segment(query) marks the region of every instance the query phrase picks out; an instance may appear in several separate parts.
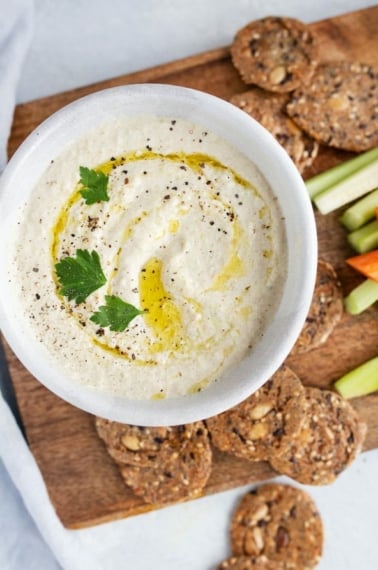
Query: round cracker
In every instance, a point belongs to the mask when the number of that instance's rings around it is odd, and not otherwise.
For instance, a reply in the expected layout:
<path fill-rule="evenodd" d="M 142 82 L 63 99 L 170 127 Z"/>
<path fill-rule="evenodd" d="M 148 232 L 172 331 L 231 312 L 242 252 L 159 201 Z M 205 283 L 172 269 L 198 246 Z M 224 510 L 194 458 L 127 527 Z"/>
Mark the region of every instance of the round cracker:
<path fill-rule="evenodd" d="M 311 77 L 316 65 L 318 52 L 317 43 L 309 27 L 304 23 L 293 18 L 267 17 L 252 22 L 238 31 L 231 47 L 232 61 L 239 72 L 244 82 L 248 84 L 255 84 L 267 90 L 277 92 L 288 92 L 294 90 L 305 80 Z"/>
<path fill-rule="evenodd" d="M 246 112 L 256 120 L 272 134 L 285 150 L 298 168 L 301 173 L 312 164 L 318 153 L 319 147 L 318 143 L 311 138 L 302 131 L 285 112 L 286 105 L 289 99 L 288 94 L 272 93 L 268 93 L 257 87 L 233 96 L 230 100 L 230 102 Z"/>
<path fill-rule="evenodd" d="M 332 265 L 322 260 L 318 260 L 316 281 L 313 295 L 309 311 L 303 328 L 290 354 L 298 354 L 306 352 L 317 347 L 325 342 L 328 338 L 341 318 L 343 313 L 343 294 L 340 282 L 336 272 Z"/>
<path fill-rule="evenodd" d="M 196 427 L 191 438 L 182 443 L 180 447 L 165 445 L 161 450 L 158 461 L 152 466 L 144 467 L 133 465 L 119 465 L 121 474 L 126 484 L 131 487 L 134 493 L 148 503 L 157 504 L 164 504 L 177 502 L 200 495 L 211 473 L 212 455 L 207 429 L 202 422 L 196 422 Z"/>
<path fill-rule="evenodd" d="M 299 431 L 293 435 L 291 442 L 271 456 L 270 461 L 271 466 L 278 472 L 286 475 L 303 484 L 316 485 L 331 484 L 341 472 L 354 461 L 361 449 L 366 433 L 366 425 L 361 422 L 356 412 L 350 403 L 334 392 L 315 388 L 305 388 L 304 420 Z"/>
<path fill-rule="evenodd" d="M 310 82 L 300 87 L 293 93 L 291 101 L 287 105 L 287 112 L 300 127 L 317 141 L 330 146 L 349 151 L 362 152 L 378 145 L 378 70 L 366 64 L 339 61 L 320 65 L 312 77 Z"/>
<path fill-rule="evenodd" d="M 110 455 L 117 463 L 134 465 L 143 467 L 154 465 L 159 459 L 159 455 L 167 444 L 171 447 L 180 445 L 190 438 L 193 432 L 197 428 L 196 424 L 190 424 L 168 427 L 148 427 L 129 425 L 96 417 L 96 427 L 98 434 L 105 444 Z"/>
<path fill-rule="evenodd" d="M 206 420 L 212 443 L 221 450 L 252 461 L 267 460 L 273 451 L 286 444 L 299 429 L 303 419 L 302 404 L 304 389 L 297 375 L 286 366 L 282 366 L 273 376 L 272 378 L 246 400 L 234 408 Z"/>
<path fill-rule="evenodd" d="M 287 568 L 302 569 L 315 567 L 321 557 L 323 545 L 323 525 L 318 511 L 311 497 L 302 490 L 286 485 L 272 483 L 264 485 L 252 491 L 243 497 L 233 515 L 231 525 L 231 541 L 232 551 L 235 556 L 265 556 L 268 560 L 286 564 Z"/>

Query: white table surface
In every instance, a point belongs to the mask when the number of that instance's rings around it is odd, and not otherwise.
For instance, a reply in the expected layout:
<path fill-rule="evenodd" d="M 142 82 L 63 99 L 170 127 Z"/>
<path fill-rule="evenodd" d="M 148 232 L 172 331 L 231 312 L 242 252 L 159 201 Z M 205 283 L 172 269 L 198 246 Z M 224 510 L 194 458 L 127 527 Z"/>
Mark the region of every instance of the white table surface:
<path fill-rule="evenodd" d="M 297 0 L 160 0 L 35 0 L 35 35 L 22 72 L 17 101 L 22 102 L 112 77 L 229 44 L 235 32 L 248 21 L 267 15 L 284 15 L 296 17 L 308 22 L 373 5 L 374 1 L 352 0 L 321 0 L 310 2 Z M 80 552 L 91 551 L 95 558 L 90 570 L 114 570 L 124 568 L 136 570 L 164 569 L 209 570 L 229 554 L 228 529 L 230 515 L 238 499 L 248 488 L 241 488 L 159 511 L 81 531 L 65 531 L 51 515 L 51 525 L 45 521 L 48 501 L 37 501 L 21 477 L 17 478 L 23 499 L 12 483 L 8 471 L 16 480 L 17 466 L 3 442 L 2 450 L 7 469 L 0 460 L 0 570 L 51 570 L 58 568 L 89 570 L 82 560 L 89 560 Z M 319 507 L 325 526 L 325 552 L 318 570 L 376 570 L 378 566 L 378 482 L 378 450 L 363 454 L 332 486 L 308 489 Z M 19 436 L 19 447 L 25 466 L 35 478 L 35 495 L 44 487 L 27 448 Z M 4 414 L 2 432 L 17 431 L 11 417 Z M 38 526 L 55 554 L 56 559 L 38 532 Z"/>

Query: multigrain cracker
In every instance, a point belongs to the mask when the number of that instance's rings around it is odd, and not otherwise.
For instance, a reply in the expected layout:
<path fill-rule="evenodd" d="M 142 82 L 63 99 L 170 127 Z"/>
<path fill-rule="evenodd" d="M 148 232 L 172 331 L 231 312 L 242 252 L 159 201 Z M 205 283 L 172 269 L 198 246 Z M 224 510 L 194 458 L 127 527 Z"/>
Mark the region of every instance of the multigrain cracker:
<path fill-rule="evenodd" d="M 302 490 L 286 485 L 272 483 L 264 485 L 250 492 L 242 498 L 232 518 L 231 527 L 231 543 L 232 551 L 235 556 L 265 556 L 268 560 L 286 564 L 285 568 L 298 569 L 313 568 L 321 558 L 323 543 L 323 528 L 321 519 L 317 509 L 311 497 Z"/>
<path fill-rule="evenodd" d="M 126 484 L 131 487 L 134 493 L 148 503 L 157 504 L 163 504 L 177 502 L 200 495 L 211 473 L 212 454 L 206 427 L 202 422 L 196 422 L 196 427 L 191 438 L 186 440 L 180 447 L 166 445 L 159 454 L 159 459 L 153 466 L 143 467 L 132 465 L 120 465 L 120 472 Z"/>
<path fill-rule="evenodd" d="M 284 365 L 275 373 L 272 378 L 246 400 L 237 406 L 225 412 L 206 420 L 212 442 L 218 448 L 234 455 L 254 461 L 267 460 L 273 451 L 286 444 L 299 429 L 303 419 L 302 404 L 304 389 L 299 379 L 293 371 Z"/>
<path fill-rule="evenodd" d="M 303 328 L 290 354 L 298 354 L 306 352 L 317 347 L 326 341 L 341 318 L 343 311 L 343 292 L 337 274 L 332 265 L 322 260 L 318 260 L 316 280 L 315 287 L 309 311 Z"/>
<path fill-rule="evenodd" d="M 291 101 L 287 105 L 287 112 L 300 127 L 316 140 L 324 144 L 341 149 L 358 152 L 372 148 L 378 144 L 378 70 L 365 64 L 339 61 L 320 65 L 316 70 L 310 81 L 302 85 L 293 93 Z"/>
<path fill-rule="evenodd" d="M 318 143 L 304 133 L 293 121 L 286 113 L 285 109 L 289 99 L 289 94 L 273 93 L 269 93 L 257 87 L 254 87 L 245 92 L 233 96 L 230 100 L 230 102 L 246 112 L 264 126 L 276 139 L 286 151 L 301 172 L 311 165 L 318 153 L 319 146 Z"/>
<path fill-rule="evenodd" d="M 173 447 L 177 447 L 190 438 L 198 426 L 195 424 L 189 424 L 170 427 L 148 427 L 129 425 L 96 417 L 96 427 L 98 434 L 105 444 L 108 452 L 115 461 L 122 464 L 127 464 L 145 467 L 155 465 L 159 458 L 160 453 L 166 446 Z"/>
<path fill-rule="evenodd" d="M 366 435 L 366 425 L 362 423 L 353 407 L 339 395 L 331 391 L 314 388 L 305 388 L 306 397 L 303 410 L 304 420 L 298 432 L 292 436 L 292 440 L 270 457 L 270 464 L 275 470 L 303 484 L 322 485 L 332 483 L 341 472 L 352 463 L 360 451 Z"/>
<path fill-rule="evenodd" d="M 317 62 L 318 54 L 317 43 L 312 33 L 307 25 L 297 19 L 278 17 L 267 17 L 252 22 L 238 31 L 231 47 L 232 61 L 239 72 L 244 82 L 248 84 L 255 84 L 267 90 L 278 92 L 286 92 L 294 90 L 305 80 L 311 77 Z"/>

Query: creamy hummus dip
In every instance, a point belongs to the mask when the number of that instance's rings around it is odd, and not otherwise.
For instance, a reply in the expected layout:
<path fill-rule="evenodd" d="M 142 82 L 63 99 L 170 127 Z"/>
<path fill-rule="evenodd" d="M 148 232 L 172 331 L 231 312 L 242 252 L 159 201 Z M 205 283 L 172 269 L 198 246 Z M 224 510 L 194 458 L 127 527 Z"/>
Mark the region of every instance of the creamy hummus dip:
<path fill-rule="evenodd" d="M 200 126 L 177 119 L 141 116 L 103 125 L 75 142 L 51 163 L 34 189 L 19 219 L 11 279 L 20 293 L 20 303 L 36 338 L 46 346 L 59 367 L 69 376 L 92 388 L 134 399 L 175 397 L 201 390 L 242 359 L 260 338 L 280 299 L 286 272 L 286 240 L 282 215 L 272 191 L 253 163 L 224 140 Z M 76 257 L 79 251 L 97 255 L 105 282 L 79 302 L 62 293 L 57 267 L 62 260 Z M 123 330 L 116 330 L 93 319 L 110 297 L 116 297 L 139 311 Z M 88 204 L 82 194 L 81 167 L 103 173 L 107 179 L 108 199 Z"/>

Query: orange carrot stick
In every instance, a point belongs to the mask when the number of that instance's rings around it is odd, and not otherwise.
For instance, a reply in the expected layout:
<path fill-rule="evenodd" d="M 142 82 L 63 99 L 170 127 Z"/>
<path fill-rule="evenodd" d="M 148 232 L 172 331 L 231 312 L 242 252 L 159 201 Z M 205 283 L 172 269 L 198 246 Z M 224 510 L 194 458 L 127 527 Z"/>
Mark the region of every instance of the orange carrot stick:
<path fill-rule="evenodd" d="M 378 282 L 378 249 L 352 257 L 346 260 L 346 263 L 367 277 L 374 280 Z"/>

